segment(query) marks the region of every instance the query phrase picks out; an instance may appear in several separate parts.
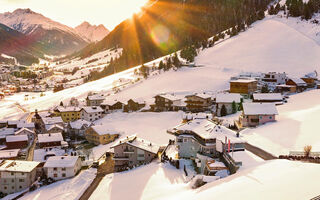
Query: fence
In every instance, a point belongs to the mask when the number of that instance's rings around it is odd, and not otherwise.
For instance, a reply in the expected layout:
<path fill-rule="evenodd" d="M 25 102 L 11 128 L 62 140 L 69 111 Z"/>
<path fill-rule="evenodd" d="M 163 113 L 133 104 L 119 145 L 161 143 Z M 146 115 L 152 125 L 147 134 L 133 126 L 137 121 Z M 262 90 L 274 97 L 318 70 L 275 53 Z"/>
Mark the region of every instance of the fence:
<path fill-rule="evenodd" d="M 234 160 L 230 155 L 226 153 L 222 153 L 221 159 L 228 168 L 231 173 L 232 174 L 236 173 L 236 172 L 242 164 L 242 162 L 235 162 Z"/>
<path fill-rule="evenodd" d="M 306 155 L 304 151 L 290 151 L 289 154 L 289 156 L 304 156 Z M 320 157 L 320 152 L 310 152 L 309 155 L 309 157 Z"/>

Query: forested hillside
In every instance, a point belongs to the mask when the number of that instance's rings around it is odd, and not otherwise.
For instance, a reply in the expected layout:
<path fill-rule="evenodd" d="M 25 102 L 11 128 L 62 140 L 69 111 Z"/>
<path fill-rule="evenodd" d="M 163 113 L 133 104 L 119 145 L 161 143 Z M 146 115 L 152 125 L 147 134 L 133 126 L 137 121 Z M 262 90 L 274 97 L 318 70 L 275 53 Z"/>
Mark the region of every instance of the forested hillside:
<path fill-rule="evenodd" d="M 191 45 L 198 45 L 211 36 L 229 28 L 234 27 L 234 32 L 238 31 L 247 25 L 249 25 L 255 21 L 264 18 L 264 11 L 272 0 L 174 0 L 157 0 L 159 1 L 150 0 L 149 5 L 144 8 L 142 14 L 136 15 L 120 24 L 105 38 L 100 42 L 96 44 L 91 44 L 73 56 L 79 56 L 83 58 L 106 49 L 115 47 L 119 47 L 123 48 L 123 54 L 117 59 L 112 61 L 109 68 L 105 70 L 104 75 L 110 74 L 116 71 L 121 71 L 135 65 L 143 63 L 178 50 Z"/>

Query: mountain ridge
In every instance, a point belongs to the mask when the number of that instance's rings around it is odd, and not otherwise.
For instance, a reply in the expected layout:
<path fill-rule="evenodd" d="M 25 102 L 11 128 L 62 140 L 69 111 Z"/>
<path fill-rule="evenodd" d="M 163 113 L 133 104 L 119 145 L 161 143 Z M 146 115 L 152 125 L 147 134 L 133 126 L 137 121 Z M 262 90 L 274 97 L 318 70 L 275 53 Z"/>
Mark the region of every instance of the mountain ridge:
<path fill-rule="evenodd" d="M 79 35 L 86 38 L 88 42 L 97 42 L 101 40 L 108 35 L 110 31 L 103 25 L 102 24 L 98 25 L 91 25 L 89 22 L 85 21 L 84 22 L 74 28 Z"/>

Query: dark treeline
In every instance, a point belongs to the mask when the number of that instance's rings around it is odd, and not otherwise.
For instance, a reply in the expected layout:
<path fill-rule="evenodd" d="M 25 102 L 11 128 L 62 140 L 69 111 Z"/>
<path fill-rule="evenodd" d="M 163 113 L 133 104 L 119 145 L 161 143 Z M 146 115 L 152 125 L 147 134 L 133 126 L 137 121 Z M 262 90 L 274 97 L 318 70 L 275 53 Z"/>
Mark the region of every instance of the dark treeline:
<path fill-rule="evenodd" d="M 306 3 L 305 3 L 301 0 L 288 0 L 286 1 L 286 5 L 287 7 L 289 12 L 289 16 L 295 17 L 299 17 L 300 16 L 304 19 L 308 20 L 312 18 L 313 14 L 314 14 L 320 10 L 320 1 L 318 0 L 310 0 Z"/>
<path fill-rule="evenodd" d="M 107 68 L 104 69 L 102 73 L 97 72 L 93 72 L 91 81 L 129 68 L 155 59 L 164 55 L 169 54 L 180 49 L 184 49 L 192 55 L 193 48 L 186 49 L 191 46 L 211 45 L 213 44 L 203 44 L 208 38 L 225 30 L 233 27 L 228 34 L 232 35 L 236 35 L 240 30 L 258 20 L 264 18 L 264 12 L 267 8 L 271 0 L 159 0 L 151 6 L 144 8 L 142 15 L 136 15 L 118 25 L 108 36 L 98 43 L 90 45 L 75 55 L 84 58 L 106 49 L 117 47 L 124 48 L 121 56 L 112 60 Z"/>

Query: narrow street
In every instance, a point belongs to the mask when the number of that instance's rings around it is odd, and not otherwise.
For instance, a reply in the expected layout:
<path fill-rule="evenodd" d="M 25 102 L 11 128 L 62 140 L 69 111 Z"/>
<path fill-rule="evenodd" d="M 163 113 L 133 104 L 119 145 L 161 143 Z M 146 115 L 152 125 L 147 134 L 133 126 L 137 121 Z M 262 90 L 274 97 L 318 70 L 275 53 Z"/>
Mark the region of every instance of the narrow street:
<path fill-rule="evenodd" d="M 246 150 L 251 152 L 252 153 L 265 160 L 269 160 L 276 159 L 278 158 L 273 155 L 263 150 L 262 149 L 252 145 L 248 143 L 245 143 L 245 148 Z"/>
<path fill-rule="evenodd" d="M 112 156 L 108 156 L 103 164 L 99 166 L 96 177 L 95 178 L 91 184 L 79 199 L 80 200 L 88 200 L 92 194 L 98 186 L 101 181 L 105 175 L 109 174 L 114 172 L 114 161 L 112 160 Z"/>

